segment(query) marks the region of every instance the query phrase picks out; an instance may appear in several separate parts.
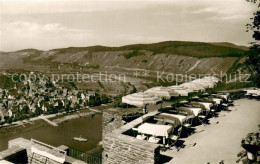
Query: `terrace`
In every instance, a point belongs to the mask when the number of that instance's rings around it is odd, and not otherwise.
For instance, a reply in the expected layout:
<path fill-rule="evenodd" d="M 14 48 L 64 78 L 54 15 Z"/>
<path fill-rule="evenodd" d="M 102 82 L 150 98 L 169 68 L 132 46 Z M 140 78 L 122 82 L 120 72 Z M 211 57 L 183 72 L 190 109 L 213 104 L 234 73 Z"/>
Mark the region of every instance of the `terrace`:
<path fill-rule="evenodd" d="M 161 162 L 166 159 L 170 160 L 170 157 L 162 156 L 160 152 L 165 152 L 172 151 L 171 149 L 175 147 L 181 147 L 183 143 L 182 139 L 191 136 L 196 130 L 196 126 L 203 124 L 207 124 L 209 119 L 216 116 L 216 112 L 223 108 L 221 100 L 219 105 L 211 99 L 213 98 L 219 97 L 220 94 L 216 95 L 205 94 L 198 97 L 194 97 L 189 101 L 180 101 L 179 103 L 166 106 L 159 110 L 154 110 L 136 119 L 105 135 L 103 140 L 104 154 L 104 161 L 109 163 L 115 160 L 122 159 L 127 160 L 129 157 L 129 162 L 144 162 L 148 160 L 148 163 Z"/>

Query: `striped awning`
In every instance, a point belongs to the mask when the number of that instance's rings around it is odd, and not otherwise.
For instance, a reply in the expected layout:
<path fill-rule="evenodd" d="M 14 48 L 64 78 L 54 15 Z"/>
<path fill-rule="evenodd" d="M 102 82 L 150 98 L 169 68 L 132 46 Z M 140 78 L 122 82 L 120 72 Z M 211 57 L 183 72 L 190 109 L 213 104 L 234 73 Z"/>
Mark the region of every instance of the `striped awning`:
<path fill-rule="evenodd" d="M 139 133 L 151 135 L 156 136 L 160 136 L 168 138 L 169 134 L 171 131 L 173 127 L 169 125 L 160 125 L 148 123 L 145 123 L 143 124 L 138 127 L 138 131 Z"/>
<path fill-rule="evenodd" d="M 122 102 L 125 103 L 139 107 L 142 107 L 146 105 L 152 105 L 156 104 L 161 101 L 161 98 L 153 94 L 141 92 L 136 93 L 132 94 L 122 97 Z"/>
<path fill-rule="evenodd" d="M 153 87 L 153 88 L 146 90 L 145 93 L 148 93 L 156 95 L 162 98 L 169 99 L 172 97 L 179 97 L 179 93 L 178 93 L 172 89 L 168 87 Z"/>

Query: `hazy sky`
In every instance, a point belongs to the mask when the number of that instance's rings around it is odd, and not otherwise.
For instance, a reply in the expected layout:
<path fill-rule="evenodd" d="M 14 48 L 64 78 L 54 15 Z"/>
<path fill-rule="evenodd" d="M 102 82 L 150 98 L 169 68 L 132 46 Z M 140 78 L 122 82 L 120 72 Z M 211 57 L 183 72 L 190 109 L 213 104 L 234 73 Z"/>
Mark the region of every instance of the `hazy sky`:
<path fill-rule="evenodd" d="M 254 5 L 249 3 L 244 0 L 102 0 L 95 0 L 91 1 L 87 0 L 0 0 L 0 51 L 13 51 L 21 49 L 30 48 L 45 50 L 74 46 L 78 47 L 95 45 L 118 46 L 129 44 L 142 43 L 149 43 L 170 40 L 197 41 L 210 42 L 230 42 L 241 45 L 247 45 L 252 40 L 251 34 L 245 32 L 245 24 L 249 23 L 253 13 L 256 9 Z"/>

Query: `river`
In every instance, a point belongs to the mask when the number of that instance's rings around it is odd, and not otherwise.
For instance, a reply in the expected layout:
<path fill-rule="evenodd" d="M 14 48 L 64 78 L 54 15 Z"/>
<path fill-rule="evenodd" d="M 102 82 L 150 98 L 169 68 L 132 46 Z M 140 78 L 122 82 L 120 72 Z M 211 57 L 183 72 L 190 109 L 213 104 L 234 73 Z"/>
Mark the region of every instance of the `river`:
<path fill-rule="evenodd" d="M 15 138 L 22 137 L 28 139 L 32 138 L 46 143 L 55 146 L 65 145 L 71 148 L 82 151 L 87 151 L 92 150 L 97 147 L 99 143 L 102 139 L 102 115 L 98 114 L 90 115 L 86 117 L 82 117 L 74 119 L 60 123 L 58 127 L 54 127 L 41 120 L 37 120 L 34 125 L 28 123 L 24 126 L 4 128 L 0 129 L 0 151 L 4 150 L 8 148 L 8 141 Z M 79 137 L 81 136 L 88 139 L 88 142 L 79 142 L 72 139 L 74 137 Z"/>

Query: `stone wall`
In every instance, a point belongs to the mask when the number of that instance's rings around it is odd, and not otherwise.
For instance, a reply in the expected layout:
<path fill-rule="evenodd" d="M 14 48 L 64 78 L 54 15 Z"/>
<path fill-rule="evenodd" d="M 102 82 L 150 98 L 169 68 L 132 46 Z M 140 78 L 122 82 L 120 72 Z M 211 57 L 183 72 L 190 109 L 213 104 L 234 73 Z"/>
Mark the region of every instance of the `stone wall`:
<path fill-rule="evenodd" d="M 149 143 L 149 142 L 142 140 L 138 140 L 133 137 L 128 136 L 124 135 L 119 135 L 116 133 L 109 133 L 105 138 L 104 140 L 103 147 L 104 148 L 103 157 L 104 164 L 109 163 L 123 163 L 127 164 L 134 163 L 132 164 L 138 163 L 147 164 L 151 164 L 155 163 L 155 156 L 158 155 L 156 150 L 158 147 L 158 145 Z"/>
<path fill-rule="evenodd" d="M 107 134 L 120 127 L 124 125 L 126 123 L 122 119 L 124 115 L 136 113 L 141 111 L 140 110 L 135 108 L 129 109 L 115 108 L 111 108 L 103 111 L 102 118 L 102 139 L 104 139 L 106 134 Z"/>
<path fill-rule="evenodd" d="M 118 114 L 118 112 L 113 112 L 109 111 L 108 113 L 103 113 L 103 124 L 103 150 L 104 148 L 103 155 L 103 163 L 106 164 L 110 163 L 117 164 L 117 163 L 124 164 L 138 163 L 147 164 L 151 164 L 156 163 L 155 158 L 160 155 L 158 149 L 159 145 L 151 143 L 145 140 L 139 140 L 132 136 L 125 135 L 127 131 L 139 124 L 143 123 L 143 118 L 149 117 L 158 113 L 158 111 L 152 112 L 129 123 L 122 126 L 120 121 L 122 114 Z M 113 118 L 111 121 L 111 117 Z"/>
<path fill-rule="evenodd" d="M 102 118 L 102 139 L 104 139 L 106 134 L 107 134 L 120 127 L 124 125 L 124 123 L 122 119 L 122 116 L 116 113 L 104 112 L 103 111 Z"/>
<path fill-rule="evenodd" d="M 10 148 L 18 146 L 26 149 L 28 159 L 28 163 L 40 164 L 44 163 L 49 164 L 58 164 L 60 163 L 50 159 L 47 160 L 46 157 L 43 156 L 38 154 L 32 154 L 31 149 L 31 147 L 34 147 L 41 150 L 45 150 L 47 152 L 51 151 L 51 150 L 43 146 L 36 144 L 33 142 L 29 140 L 22 138 L 16 138 L 18 139 L 11 140 L 9 141 L 8 146 Z M 61 154 L 53 153 L 56 154 L 59 156 L 61 156 Z M 33 160 L 32 158 L 33 156 Z"/>

